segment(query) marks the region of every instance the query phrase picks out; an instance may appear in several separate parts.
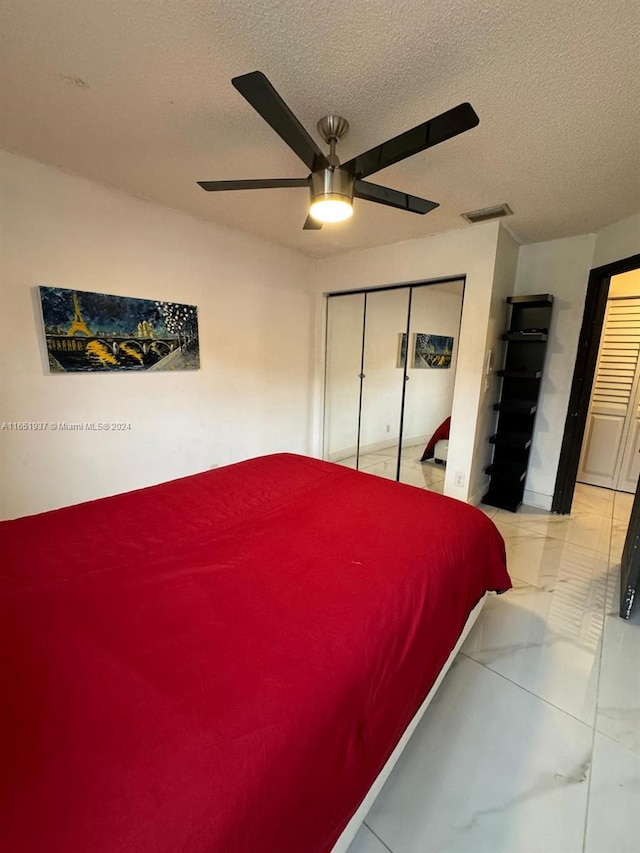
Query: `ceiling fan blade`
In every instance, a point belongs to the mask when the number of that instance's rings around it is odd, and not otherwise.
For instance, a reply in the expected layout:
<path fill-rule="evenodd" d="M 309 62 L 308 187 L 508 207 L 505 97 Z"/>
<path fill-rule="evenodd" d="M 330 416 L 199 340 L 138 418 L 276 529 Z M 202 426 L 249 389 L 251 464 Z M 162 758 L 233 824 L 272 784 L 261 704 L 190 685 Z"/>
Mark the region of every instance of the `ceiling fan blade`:
<path fill-rule="evenodd" d="M 479 118 L 469 103 L 463 103 L 397 136 L 342 164 L 341 168 L 351 172 L 357 180 L 363 178 L 473 128 L 479 124 Z"/>
<path fill-rule="evenodd" d="M 240 93 L 307 166 L 312 171 L 328 167 L 329 163 L 326 157 L 295 116 L 263 73 L 258 71 L 233 78 L 231 82 Z"/>
<path fill-rule="evenodd" d="M 238 190 L 301 187 L 309 187 L 309 182 L 307 178 L 293 178 L 291 179 L 260 179 L 238 180 L 212 181 L 197 181 L 198 185 L 207 191 L 219 191 Z"/>
<path fill-rule="evenodd" d="M 365 181 L 355 179 L 354 186 L 354 196 L 361 199 L 378 203 L 420 214 L 425 214 L 438 207 L 438 203 Z"/>
<path fill-rule="evenodd" d="M 308 215 L 303 226 L 303 230 L 320 230 L 322 227 L 322 223 L 317 220 L 309 214 Z"/>

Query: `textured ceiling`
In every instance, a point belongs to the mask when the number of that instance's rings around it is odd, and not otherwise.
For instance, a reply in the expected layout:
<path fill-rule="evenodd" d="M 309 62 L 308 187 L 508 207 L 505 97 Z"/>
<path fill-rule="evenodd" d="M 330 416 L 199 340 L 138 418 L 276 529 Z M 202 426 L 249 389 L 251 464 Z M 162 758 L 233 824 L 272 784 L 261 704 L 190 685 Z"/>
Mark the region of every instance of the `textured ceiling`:
<path fill-rule="evenodd" d="M 113 0 L 0 0 L 0 146 L 144 197 L 318 256 L 470 226 L 459 214 L 505 201 L 515 213 L 505 221 L 519 241 L 530 242 L 595 231 L 640 209 L 640 4 L 633 0 L 373 0 Z M 336 112 L 348 118 L 352 128 L 338 149 L 343 161 L 461 102 L 470 100 L 481 120 L 478 128 L 372 176 L 373 181 L 438 201 L 442 206 L 424 217 L 357 200 L 350 222 L 302 232 L 309 194 L 303 189 L 206 194 L 195 180 L 305 176 L 306 169 L 230 84 L 231 77 L 257 69 L 262 70 L 316 139 L 315 123 L 325 113 Z"/>

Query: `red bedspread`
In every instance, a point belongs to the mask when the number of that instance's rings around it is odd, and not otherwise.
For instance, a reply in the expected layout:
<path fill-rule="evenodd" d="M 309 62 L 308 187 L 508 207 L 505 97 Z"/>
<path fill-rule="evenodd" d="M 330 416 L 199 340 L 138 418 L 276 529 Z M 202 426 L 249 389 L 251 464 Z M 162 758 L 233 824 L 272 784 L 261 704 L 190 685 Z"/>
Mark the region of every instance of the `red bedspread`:
<path fill-rule="evenodd" d="M 312 459 L 285 454 L 264 457 L 163 485 L 1 524 L 0 633 L 2 662 L 0 848 L 8 853 L 319 853 L 329 851 L 435 679 L 470 612 L 486 590 L 509 588 L 503 543 L 493 524 L 478 510 L 451 499 Z"/>

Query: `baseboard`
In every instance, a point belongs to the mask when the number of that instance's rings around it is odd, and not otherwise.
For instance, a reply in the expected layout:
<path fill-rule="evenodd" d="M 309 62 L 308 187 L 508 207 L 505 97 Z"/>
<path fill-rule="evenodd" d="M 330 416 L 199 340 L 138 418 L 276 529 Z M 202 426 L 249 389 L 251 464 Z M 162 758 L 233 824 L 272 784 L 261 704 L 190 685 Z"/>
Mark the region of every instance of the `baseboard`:
<path fill-rule="evenodd" d="M 523 504 L 529 506 L 550 511 L 551 509 L 553 497 L 552 496 L 527 490 L 525 490 L 523 497 Z M 487 490 L 488 485 L 485 486 L 468 498 L 468 503 L 477 506 L 481 503 L 483 497 Z"/>
<path fill-rule="evenodd" d="M 472 495 L 470 495 L 467 501 L 470 504 L 474 506 L 478 506 L 481 502 L 488 489 L 489 480 L 483 486 Z"/>
<path fill-rule="evenodd" d="M 523 503 L 528 506 L 534 507 L 550 511 L 552 506 L 553 496 L 535 492 L 528 490 L 524 490 Z"/>

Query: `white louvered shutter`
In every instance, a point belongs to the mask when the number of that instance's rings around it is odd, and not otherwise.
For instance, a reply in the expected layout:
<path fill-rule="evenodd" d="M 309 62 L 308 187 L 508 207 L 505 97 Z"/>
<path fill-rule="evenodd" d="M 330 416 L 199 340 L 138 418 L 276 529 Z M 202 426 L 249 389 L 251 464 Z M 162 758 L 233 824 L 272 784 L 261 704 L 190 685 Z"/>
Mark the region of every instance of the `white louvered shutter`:
<path fill-rule="evenodd" d="M 582 452 L 578 480 L 595 485 L 617 488 L 617 481 L 623 466 L 624 447 L 628 437 L 633 430 L 633 421 L 637 421 L 637 395 L 639 375 L 640 335 L 640 298 L 609 299 L 605 320 Z"/>

